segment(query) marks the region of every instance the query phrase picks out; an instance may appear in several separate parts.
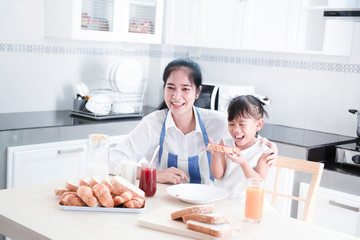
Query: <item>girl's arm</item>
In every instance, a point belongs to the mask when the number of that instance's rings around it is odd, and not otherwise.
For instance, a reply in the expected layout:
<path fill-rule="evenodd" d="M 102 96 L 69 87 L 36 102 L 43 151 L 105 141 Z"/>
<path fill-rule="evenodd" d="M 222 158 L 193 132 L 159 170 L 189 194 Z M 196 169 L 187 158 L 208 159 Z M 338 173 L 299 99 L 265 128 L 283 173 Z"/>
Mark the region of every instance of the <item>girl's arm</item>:
<path fill-rule="evenodd" d="M 264 153 L 259 159 L 255 168 L 254 168 L 250 165 L 242 154 L 240 150 L 236 152 L 237 156 L 235 156 L 232 154 L 227 154 L 226 152 L 226 156 L 232 161 L 239 164 L 243 171 L 246 178 L 260 178 L 265 179 L 267 176 L 269 168 L 269 165 L 266 163 L 268 155 Z"/>
<path fill-rule="evenodd" d="M 211 153 L 211 162 L 210 169 L 212 174 L 214 178 L 219 179 L 221 179 L 223 176 L 226 169 L 225 158 L 224 154 L 223 153 L 210 151 Z M 209 138 L 210 143 L 213 143 L 211 138 Z M 220 144 L 223 144 L 223 142 L 221 139 Z"/>

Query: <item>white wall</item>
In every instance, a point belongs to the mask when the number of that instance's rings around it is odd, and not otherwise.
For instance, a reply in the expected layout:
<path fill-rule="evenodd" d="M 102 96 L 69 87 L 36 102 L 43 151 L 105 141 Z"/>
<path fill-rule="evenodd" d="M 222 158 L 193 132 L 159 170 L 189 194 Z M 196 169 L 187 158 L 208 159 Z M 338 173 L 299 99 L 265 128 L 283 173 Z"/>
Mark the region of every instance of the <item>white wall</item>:
<path fill-rule="evenodd" d="M 1 0 L 0 5 L 0 113 L 57 110 L 72 109 L 72 99 L 75 95 L 74 87 L 77 82 L 84 82 L 91 88 L 107 87 L 107 70 L 112 61 L 118 58 L 135 58 L 143 65 L 144 77 L 149 81 L 145 101 L 146 105 L 157 106 L 162 98 L 162 72 L 167 63 L 177 57 L 192 57 L 202 66 L 205 82 L 218 82 L 222 84 L 254 85 L 257 93 L 269 96 L 272 100 L 272 104 L 269 108 L 270 119 L 266 122 L 277 124 L 327 132 L 356 137 L 356 116 L 347 112 L 351 108 L 360 109 L 360 57 L 339 57 L 308 54 L 297 54 L 209 49 L 198 49 L 196 56 L 192 55 L 194 49 L 166 46 L 123 43 L 108 43 L 84 41 L 76 41 L 45 38 L 43 32 L 43 0 Z M 102 54 L 95 50 L 110 50 L 111 54 Z M 359 45 L 355 44 L 352 51 L 360 52 Z M 227 57 L 240 58 L 240 61 L 234 60 L 227 61 Z M 349 66 L 355 67 L 351 71 L 346 70 Z"/>

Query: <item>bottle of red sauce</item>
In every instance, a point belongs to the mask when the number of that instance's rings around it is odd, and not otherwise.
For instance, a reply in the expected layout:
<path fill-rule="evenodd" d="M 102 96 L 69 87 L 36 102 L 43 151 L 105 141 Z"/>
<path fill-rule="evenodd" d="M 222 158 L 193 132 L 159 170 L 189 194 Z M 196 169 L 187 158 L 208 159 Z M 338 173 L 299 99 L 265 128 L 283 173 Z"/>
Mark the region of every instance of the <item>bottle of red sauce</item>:
<path fill-rule="evenodd" d="M 148 162 L 144 162 L 141 166 L 141 172 L 139 184 L 139 188 L 143 190 L 144 191 L 146 196 L 149 197 L 154 196 L 156 192 L 157 181 L 156 178 L 156 169 L 155 164 L 152 164 L 150 167 Z"/>

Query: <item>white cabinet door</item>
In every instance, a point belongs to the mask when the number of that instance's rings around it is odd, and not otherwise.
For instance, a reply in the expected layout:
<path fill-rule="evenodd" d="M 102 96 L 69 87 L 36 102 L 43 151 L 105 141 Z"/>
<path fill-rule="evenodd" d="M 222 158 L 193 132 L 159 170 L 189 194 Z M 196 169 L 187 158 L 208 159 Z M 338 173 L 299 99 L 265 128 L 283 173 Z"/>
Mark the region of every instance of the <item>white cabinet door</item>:
<path fill-rule="evenodd" d="M 315 224 L 333 229 L 342 232 L 356 236 L 360 237 L 360 196 L 357 196 L 336 191 L 320 187 L 319 190 L 315 207 L 313 221 L 312 223 Z M 301 183 L 300 186 L 300 197 L 306 196 L 309 186 L 309 184 Z M 299 204 L 298 213 L 298 218 L 300 218 L 303 208 L 304 203 Z"/>
<path fill-rule="evenodd" d="M 166 0 L 165 5 L 165 10 L 164 33 L 164 43 L 167 44 L 187 46 L 196 46 L 197 30 L 198 1 L 199 0 Z"/>
<path fill-rule="evenodd" d="M 164 43 L 168 44 L 198 47 L 207 47 L 240 49 L 242 22 L 244 1 L 236 0 L 180 0 L 167 0 L 166 3 L 165 24 Z"/>
<path fill-rule="evenodd" d="M 43 183 L 80 177 L 85 175 L 86 167 L 86 140 L 80 141 L 70 141 L 54 143 L 40 144 L 15 147 L 8 147 L 7 168 L 7 188 L 17 187 Z"/>
<path fill-rule="evenodd" d="M 160 43 L 162 35 L 163 6 L 164 0 L 70 0 L 44 0 L 44 30 L 45 36 L 63 38 L 92 41 L 132 41 L 150 43 Z"/>
<path fill-rule="evenodd" d="M 274 0 L 270 1 L 266 0 L 253 0 L 245 2 L 244 21 L 242 48 L 246 49 L 255 50 L 284 51 L 293 51 L 295 46 L 297 24 L 298 18 L 299 0 Z"/>
<path fill-rule="evenodd" d="M 197 45 L 203 47 L 229 48 L 234 49 L 240 49 L 242 29 L 242 24 L 244 8 L 244 1 L 236 0 L 199 0 L 198 28 Z"/>

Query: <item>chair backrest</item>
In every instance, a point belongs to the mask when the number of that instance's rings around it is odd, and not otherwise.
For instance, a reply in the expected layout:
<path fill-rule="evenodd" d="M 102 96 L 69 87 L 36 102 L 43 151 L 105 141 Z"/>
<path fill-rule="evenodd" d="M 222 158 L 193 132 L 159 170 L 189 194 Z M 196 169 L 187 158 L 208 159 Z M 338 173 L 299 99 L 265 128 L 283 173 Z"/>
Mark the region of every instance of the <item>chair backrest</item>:
<path fill-rule="evenodd" d="M 274 185 L 273 191 L 265 191 L 272 195 L 272 199 L 271 204 L 275 207 L 277 197 L 283 197 L 288 198 L 294 200 L 301 201 L 305 203 L 302 215 L 302 220 L 307 222 L 311 222 L 312 220 L 316 199 L 319 186 L 324 167 L 324 163 L 314 162 L 292 158 L 280 156 L 279 155 L 275 165 L 277 168 Z M 295 196 L 279 193 L 278 190 L 281 169 L 283 168 L 290 169 L 303 172 L 311 173 L 312 175 L 311 181 L 307 195 L 305 199 Z"/>

